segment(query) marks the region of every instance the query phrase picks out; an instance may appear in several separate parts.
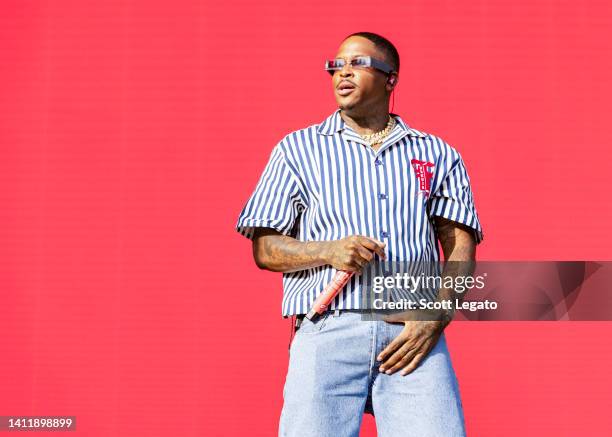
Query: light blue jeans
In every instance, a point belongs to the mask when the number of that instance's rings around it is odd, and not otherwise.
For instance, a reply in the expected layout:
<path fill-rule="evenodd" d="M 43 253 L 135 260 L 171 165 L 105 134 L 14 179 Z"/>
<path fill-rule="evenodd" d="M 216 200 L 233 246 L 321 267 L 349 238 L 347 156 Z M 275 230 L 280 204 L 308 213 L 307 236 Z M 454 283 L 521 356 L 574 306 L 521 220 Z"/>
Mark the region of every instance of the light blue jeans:
<path fill-rule="evenodd" d="M 391 375 L 377 372 L 381 363 L 376 361 L 377 356 L 403 329 L 404 325 L 379 321 L 363 321 L 358 311 L 342 311 L 338 313 L 328 312 L 313 322 L 305 318 L 297 332 L 290 347 L 289 367 L 283 392 L 284 402 L 279 425 L 279 437 L 358 437 L 364 411 L 375 416 L 378 437 L 454 437 L 465 436 L 464 419 L 458 384 L 443 333 L 435 346 L 412 373 L 402 377 L 399 371 Z"/>

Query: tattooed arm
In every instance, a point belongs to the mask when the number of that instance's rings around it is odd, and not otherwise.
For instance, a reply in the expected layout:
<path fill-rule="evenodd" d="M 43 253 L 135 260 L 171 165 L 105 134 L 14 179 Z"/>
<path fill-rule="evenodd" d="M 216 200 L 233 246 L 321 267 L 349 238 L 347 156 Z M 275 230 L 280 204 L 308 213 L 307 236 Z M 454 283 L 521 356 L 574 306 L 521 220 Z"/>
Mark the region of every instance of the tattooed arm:
<path fill-rule="evenodd" d="M 473 276 L 475 265 L 476 245 L 472 229 L 459 223 L 440 217 L 435 217 L 435 222 L 438 234 L 438 238 L 441 243 L 446 263 L 441 277 Z M 457 293 L 454 289 L 442 287 L 439 291 L 438 300 L 458 300 L 462 302 L 467 292 Z M 446 322 L 449 323 L 453 316 L 453 312 L 449 312 Z"/>
<path fill-rule="evenodd" d="M 339 240 L 327 241 L 312 241 L 304 242 L 282 234 L 272 228 L 256 228 L 253 240 L 253 255 L 258 268 L 279 272 L 292 272 L 316 267 L 328 264 L 339 270 L 354 271 L 360 271 L 374 256 L 375 252 L 384 258 L 384 244 L 374 239 L 362 236 L 350 236 Z"/>
<path fill-rule="evenodd" d="M 418 320 L 418 312 L 400 313 L 392 316 L 389 320 L 402 321 L 406 325 L 401 333 L 378 355 L 377 360 L 381 362 L 380 371 L 388 374 L 392 374 L 398 371 L 404 376 L 412 372 L 429 353 L 435 345 L 445 328 L 451 321 L 454 315 L 454 310 L 437 310 L 430 312 L 426 312 L 424 320 Z M 435 221 L 438 237 L 442 246 L 446 262 L 441 277 L 452 276 L 472 276 L 475 266 L 475 256 L 476 246 L 473 232 L 470 228 L 453 221 L 436 216 Z M 438 300 L 461 300 L 466 293 L 456 293 L 454 289 L 442 287 L 438 292 Z"/>

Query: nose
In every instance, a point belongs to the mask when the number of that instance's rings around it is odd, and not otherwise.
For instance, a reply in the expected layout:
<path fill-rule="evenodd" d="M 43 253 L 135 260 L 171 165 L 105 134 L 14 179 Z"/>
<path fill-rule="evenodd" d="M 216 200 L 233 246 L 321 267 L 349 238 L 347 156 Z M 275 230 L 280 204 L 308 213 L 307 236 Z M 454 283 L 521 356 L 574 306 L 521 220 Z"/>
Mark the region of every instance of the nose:
<path fill-rule="evenodd" d="M 352 68 L 348 63 L 345 63 L 345 64 L 339 72 L 340 72 L 341 77 L 346 77 L 351 76 L 353 75 Z"/>

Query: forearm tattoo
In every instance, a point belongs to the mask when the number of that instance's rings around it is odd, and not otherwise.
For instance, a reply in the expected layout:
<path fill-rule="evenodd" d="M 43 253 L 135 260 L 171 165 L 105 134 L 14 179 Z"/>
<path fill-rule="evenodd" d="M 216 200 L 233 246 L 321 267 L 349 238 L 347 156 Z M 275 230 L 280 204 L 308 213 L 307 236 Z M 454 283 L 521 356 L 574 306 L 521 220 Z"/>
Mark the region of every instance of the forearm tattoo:
<path fill-rule="evenodd" d="M 325 264 L 323 260 L 323 242 L 304 242 L 288 236 L 284 235 L 273 229 L 267 228 L 258 228 L 255 233 L 253 247 L 254 256 L 258 266 L 268 270 L 284 272 L 291 272 L 316 267 Z"/>
<path fill-rule="evenodd" d="M 473 275 L 475 268 L 476 243 L 472 230 L 464 225 L 436 216 L 435 221 L 439 239 L 443 250 L 446 261 L 442 275 L 443 277 L 450 276 L 454 277 L 461 276 L 469 276 Z M 439 295 L 438 299 L 449 299 L 463 301 L 467 292 L 457 293 L 452 289 L 443 287 L 439 291 Z"/>

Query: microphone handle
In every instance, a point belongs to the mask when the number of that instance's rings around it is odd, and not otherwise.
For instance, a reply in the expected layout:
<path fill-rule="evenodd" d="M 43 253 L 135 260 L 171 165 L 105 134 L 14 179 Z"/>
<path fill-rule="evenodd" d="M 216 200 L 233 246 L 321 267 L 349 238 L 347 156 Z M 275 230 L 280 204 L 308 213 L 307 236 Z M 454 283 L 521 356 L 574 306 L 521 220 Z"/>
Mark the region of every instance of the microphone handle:
<path fill-rule="evenodd" d="M 331 302 L 340 291 L 348 282 L 355 272 L 353 272 L 338 270 L 330 282 L 325 287 L 322 293 L 316 299 L 307 315 L 305 317 L 311 320 L 325 312 Z"/>

